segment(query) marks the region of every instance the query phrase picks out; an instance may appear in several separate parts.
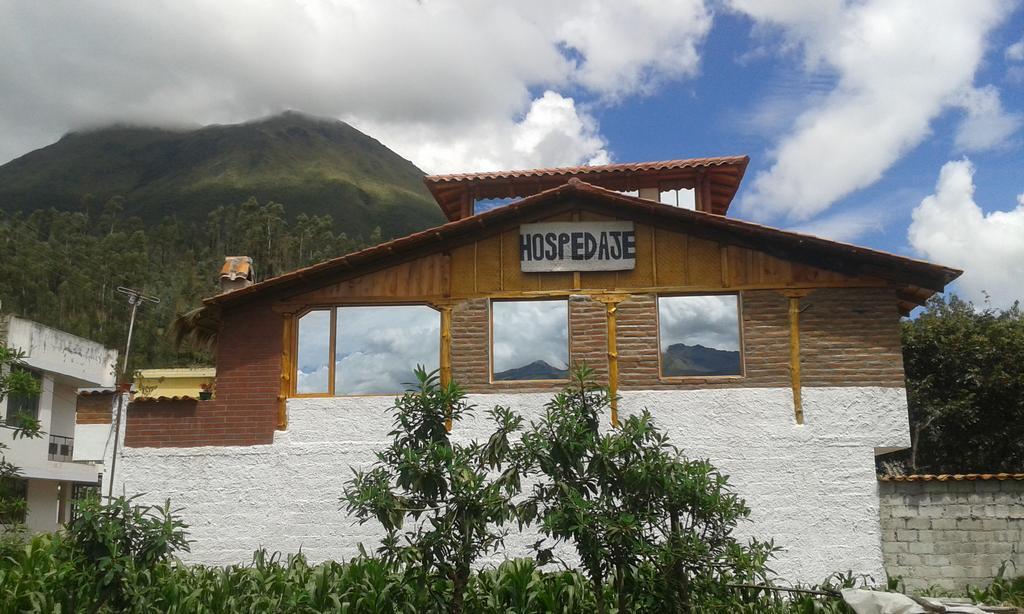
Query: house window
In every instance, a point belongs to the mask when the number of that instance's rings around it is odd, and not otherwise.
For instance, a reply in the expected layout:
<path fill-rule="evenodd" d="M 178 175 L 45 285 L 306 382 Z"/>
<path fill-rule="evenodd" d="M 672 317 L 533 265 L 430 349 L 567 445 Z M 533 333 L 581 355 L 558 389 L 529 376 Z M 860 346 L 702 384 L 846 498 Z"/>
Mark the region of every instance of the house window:
<path fill-rule="evenodd" d="M 423 366 L 428 372 L 438 369 L 440 354 L 440 313 L 431 307 L 421 305 L 379 306 L 337 307 L 334 393 L 340 395 L 399 393 L 407 389 L 414 380 L 413 371 L 418 366 Z"/>
<path fill-rule="evenodd" d="M 11 525 L 25 522 L 28 485 L 28 480 L 13 477 L 0 478 L 0 496 L 7 504 L 0 511 L 0 525 Z"/>
<path fill-rule="evenodd" d="M 34 419 L 38 419 L 39 399 L 39 394 L 29 395 L 13 392 L 7 396 L 7 405 L 5 419 L 6 424 L 13 426 L 19 425 L 18 416 L 24 415 Z M 35 379 L 41 390 L 41 385 L 42 379 L 40 374 L 36 372 L 21 366 L 16 365 L 12 367 L 12 371 L 21 371 L 27 373 Z"/>
<path fill-rule="evenodd" d="M 398 394 L 406 390 L 414 380 L 413 370 L 422 365 L 428 372 L 438 370 L 440 358 L 440 312 L 426 305 L 382 305 L 378 306 L 346 306 L 309 311 L 298 319 L 295 392 L 300 395 L 347 395 Z"/>
<path fill-rule="evenodd" d="M 495 301 L 491 302 L 492 360 L 493 381 L 552 380 L 566 380 L 568 376 L 569 355 L 568 334 L 568 300 Z"/>
<path fill-rule="evenodd" d="M 329 392 L 330 376 L 330 351 L 332 310 L 318 310 L 308 312 L 298 319 L 298 336 L 296 358 L 296 378 L 295 389 L 298 394 L 325 394 Z"/>
<path fill-rule="evenodd" d="M 693 377 L 738 376 L 743 374 L 738 294 L 727 295 L 669 296 L 658 296 L 659 347 L 662 377 Z"/>

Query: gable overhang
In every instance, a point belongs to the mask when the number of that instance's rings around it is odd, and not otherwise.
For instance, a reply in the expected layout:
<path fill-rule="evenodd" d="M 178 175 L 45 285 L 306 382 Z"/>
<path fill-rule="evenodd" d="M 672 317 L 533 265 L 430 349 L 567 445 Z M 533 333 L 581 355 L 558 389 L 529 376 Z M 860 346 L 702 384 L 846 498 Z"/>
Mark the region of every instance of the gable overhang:
<path fill-rule="evenodd" d="M 457 247 L 522 224 L 534 222 L 576 209 L 627 219 L 705 239 L 760 251 L 778 258 L 830 270 L 854 277 L 867 277 L 884 280 L 897 289 L 900 311 L 905 314 L 928 299 L 960 275 L 963 271 L 915 259 L 703 212 L 678 208 L 626 195 L 572 179 L 567 183 L 505 206 L 386 242 L 366 249 L 296 270 L 247 287 L 204 299 L 206 307 L 222 308 L 261 298 L 292 295 L 331 283 L 357 277 L 398 264 Z"/>
<path fill-rule="evenodd" d="M 680 189 L 691 189 L 695 191 L 695 201 L 698 210 L 719 215 L 726 214 L 742 180 L 749 161 L 748 156 L 722 156 L 650 162 L 455 174 L 426 176 L 423 181 L 449 220 L 453 221 L 472 216 L 474 204 L 477 200 L 529 197 L 560 186 L 575 178 L 597 187 L 615 191 L 636 191 L 650 189 L 665 191 Z"/>

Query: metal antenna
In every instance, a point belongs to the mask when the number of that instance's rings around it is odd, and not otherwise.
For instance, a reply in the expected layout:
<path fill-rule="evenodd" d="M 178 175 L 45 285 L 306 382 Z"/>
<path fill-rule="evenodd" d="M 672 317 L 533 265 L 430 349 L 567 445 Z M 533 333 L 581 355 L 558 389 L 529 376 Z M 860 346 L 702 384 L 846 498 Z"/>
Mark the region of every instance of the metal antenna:
<path fill-rule="evenodd" d="M 126 345 L 121 368 L 115 383 L 117 387 L 118 401 L 115 424 L 114 444 L 108 481 L 108 498 L 112 497 L 112 491 L 114 483 L 114 474 L 120 438 L 120 427 L 122 419 L 124 392 L 123 385 L 121 381 L 126 375 L 129 355 L 135 320 L 138 308 L 144 301 L 155 304 L 160 302 L 159 298 L 143 295 L 140 291 L 130 288 L 119 286 L 117 292 L 126 295 L 132 308 L 129 323 Z"/>
<path fill-rule="evenodd" d="M 127 367 L 134 325 L 138 307 L 144 302 L 149 302 L 155 304 L 160 302 L 159 298 L 143 295 L 140 291 L 122 286 L 118 286 L 117 292 L 126 295 L 129 303 L 132 307 L 128 331 L 126 346 L 122 362 L 122 366 L 120 375 L 122 379 L 127 371 Z"/>

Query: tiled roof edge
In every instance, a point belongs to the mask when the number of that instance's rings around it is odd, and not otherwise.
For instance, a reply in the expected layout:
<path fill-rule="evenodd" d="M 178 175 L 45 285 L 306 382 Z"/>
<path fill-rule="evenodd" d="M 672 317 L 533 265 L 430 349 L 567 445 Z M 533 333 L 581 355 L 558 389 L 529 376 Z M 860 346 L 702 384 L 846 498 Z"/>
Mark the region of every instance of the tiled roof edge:
<path fill-rule="evenodd" d="M 905 482 L 928 481 L 986 481 L 991 480 L 1004 481 L 1009 480 L 1024 481 L 1024 473 L 969 473 L 967 474 L 915 474 L 903 476 L 898 476 L 878 475 L 878 481 L 883 482 Z"/>

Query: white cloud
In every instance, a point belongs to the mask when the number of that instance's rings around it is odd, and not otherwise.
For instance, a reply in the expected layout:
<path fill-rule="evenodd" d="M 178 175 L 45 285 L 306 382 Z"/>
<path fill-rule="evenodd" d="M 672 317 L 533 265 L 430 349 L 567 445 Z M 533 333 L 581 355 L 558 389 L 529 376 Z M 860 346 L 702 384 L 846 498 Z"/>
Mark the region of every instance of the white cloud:
<path fill-rule="evenodd" d="M 559 40 L 583 56 L 577 67 L 575 80 L 589 89 L 611 97 L 620 97 L 636 93 L 649 93 L 661 80 L 696 75 L 699 65 L 698 45 L 702 43 L 712 24 L 712 15 L 702 1 L 678 0 L 671 2 L 648 0 L 629 2 L 617 0 L 589 0 L 581 3 L 544 3 L 544 12 L 555 10 L 554 20 L 558 25 L 556 35 Z"/>
<path fill-rule="evenodd" d="M 1004 56 L 1007 60 L 1017 62 L 1024 61 L 1024 37 L 1022 39 L 1008 46 L 1004 52 Z"/>
<path fill-rule="evenodd" d="M 789 228 L 793 231 L 842 242 L 853 242 L 866 234 L 883 230 L 887 213 L 883 210 L 872 208 L 861 208 L 822 216 L 805 223 Z"/>
<path fill-rule="evenodd" d="M 558 369 L 566 369 L 568 362 L 568 303 L 564 300 L 537 300 L 533 301 L 500 301 L 492 303 L 493 355 L 493 369 L 496 373 L 524 366 L 541 360 Z"/>
<path fill-rule="evenodd" d="M 760 28 L 781 30 L 787 50 L 802 53 L 806 72 L 834 73 L 838 81 L 832 92 L 801 114 L 772 152 L 773 165 L 753 178 L 751 189 L 740 203 L 741 209 L 760 219 L 781 214 L 800 221 L 826 210 L 836 200 L 879 179 L 888 168 L 929 133 L 929 123 L 950 105 L 956 104 L 955 96 L 969 88 L 984 52 L 986 35 L 1008 12 L 1006 3 L 996 0 L 966 2 L 947 0 L 930 2 L 926 10 L 914 0 L 871 0 L 856 3 L 807 1 L 803 3 L 732 0 L 731 7 L 754 18 Z"/>
<path fill-rule="evenodd" d="M 376 137 L 404 157 L 412 160 L 429 174 L 454 171 L 476 171 L 559 166 L 583 163 L 606 164 L 610 158 L 604 138 L 600 134 L 596 121 L 576 107 L 574 100 L 549 90 L 531 102 L 528 112 L 521 118 L 501 116 L 455 126 L 421 123 L 413 127 L 405 124 L 362 122 L 356 117 L 346 118 L 356 127 Z"/>
<path fill-rule="evenodd" d="M 1005 143 L 1022 125 L 1022 115 L 1007 112 L 1003 109 L 998 90 L 990 85 L 982 88 L 970 88 L 959 96 L 960 104 L 967 114 L 956 131 L 955 144 L 961 151 L 978 151 L 995 148 Z"/>
<path fill-rule="evenodd" d="M 707 295 L 699 296 L 661 297 L 658 302 L 659 312 L 660 342 L 663 350 L 674 344 L 701 345 L 722 350 L 735 351 L 739 349 L 739 327 L 737 297 L 733 295 Z"/>
<path fill-rule="evenodd" d="M 187 0 L 158 4 L 111 0 L 85 0 L 70 3 L 0 2 L 0 133 L 0 161 L 51 142 L 68 129 L 114 122 L 181 124 L 236 122 L 288 109 L 353 120 L 360 125 L 380 127 L 389 134 L 429 137 L 433 149 L 431 171 L 463 170 L 460 166 L 532 166 L 555 156 L 560 163 L 576 163 L 606 156 L 597 126 L 565 95 L 532 96 L 533 91 L 572 91 L 609 100 L 652 89 L 662 81 L 697 74 L 700 46 L 712 19 L 702 0 L 683 0 L 667 6 L 648 0 L 588 0 L 553 4 L 540 0 L 507 3 L 483 3 L 466 0 L 315 0 L 268 3 Z M 505 148 L 495 143 L 503 137 L 515 141 Z M 559 158 L 551 151 L 561 144 L 567 145 Z"/>
<path fill-rule="evenodd" d="M 1012 210 L 984 213 L 974 199 L 973 166 L 969 160 L 947 162 L 941 169 L 935 193 L 923 199 L 913 213 L 913 220 L 908 230 L 908 240 L 915 250 L 925 257 L 943 264 L 963 269 L 964 274 L 957 283 L 957 289 L 976 304 L 982 303 L 987 292 L 994 306 L 1005 307 L 1024 297 L 1024 194 L 1019 195 L 1017 206 Z"/>

